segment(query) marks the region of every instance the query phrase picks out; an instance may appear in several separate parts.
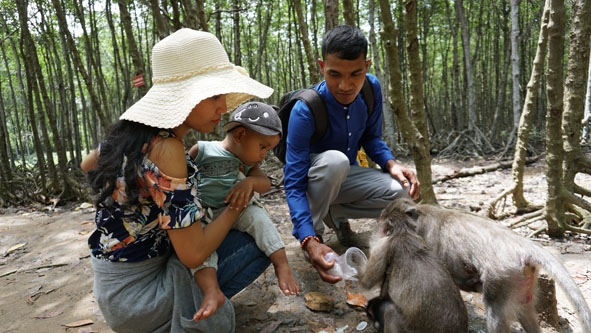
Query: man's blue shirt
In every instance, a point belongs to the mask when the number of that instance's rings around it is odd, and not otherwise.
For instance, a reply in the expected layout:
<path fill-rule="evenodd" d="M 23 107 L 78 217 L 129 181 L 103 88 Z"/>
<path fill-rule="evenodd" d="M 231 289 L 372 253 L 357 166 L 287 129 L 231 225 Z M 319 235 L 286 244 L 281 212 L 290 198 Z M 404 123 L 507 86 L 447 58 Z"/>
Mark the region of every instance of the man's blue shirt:
<path fill-rule="evenodd" d="M 326 106 L 328 114 L 328 127 L 325 135 L 319 142 L 311 144 L 311 138 L 315 129 L 315 124 L 313 116 L 305 103 L 301 101 L 296 102 L 291 112 L 286 140 L 286 163 L 284 167 L 284 182 L 287 200 L 293 225 L 293 235 L 300 241 L 310 235 L 314 235 L 313 222 L 306 193 L 307 189 L 308 173 L 310 166 L 310 154 L 315 154 L 330 150 L 339 150 L 347 156 L 351 165 L 356 164 L 357 151 L 363 147 L 368 156 L 383 169 L 387 161 L 395 159 L 389 148 L 382 139 L 382 109 L 383 101 L 380 83 L 374 75 L 367 74 L 373 90 L 373 113 L 369 116 L 367 106 L 361 94 L 349 105 L 341 105 L 330 92 L 324 81 L 317 85 L 315 89 L 319 92 Z"/>

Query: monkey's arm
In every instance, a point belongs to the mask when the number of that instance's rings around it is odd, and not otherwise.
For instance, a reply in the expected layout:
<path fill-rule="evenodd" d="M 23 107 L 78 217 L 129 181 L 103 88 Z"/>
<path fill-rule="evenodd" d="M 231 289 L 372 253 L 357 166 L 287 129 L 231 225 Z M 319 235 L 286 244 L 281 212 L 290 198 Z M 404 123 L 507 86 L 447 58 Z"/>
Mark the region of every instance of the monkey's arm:
<path fill-rule="evenodd" d="M 362 287 L 369 289 L 381 284 L 383 282 L 386 271 L 386 267 L 390 257 L 389 248 L 389 244 L 390 238 L 381 238 L 371 250 L 369 259 L 365 267 L 359 277 L 359 281 Z"/>

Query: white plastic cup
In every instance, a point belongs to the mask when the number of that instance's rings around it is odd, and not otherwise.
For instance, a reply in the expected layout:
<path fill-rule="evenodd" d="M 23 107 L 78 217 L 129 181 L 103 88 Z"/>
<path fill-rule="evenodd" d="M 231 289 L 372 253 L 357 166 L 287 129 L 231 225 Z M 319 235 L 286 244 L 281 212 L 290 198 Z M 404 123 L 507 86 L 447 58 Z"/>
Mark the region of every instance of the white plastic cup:
<path fill-rule="evenodd" d="M 357 281 L 357 277 L 359 270 L 363 268 L 367 261 L 367 257 L 359 248 L 351 247 L 344 254 L 340 256 L 333 252 L 327 253 L 325 256 L 325 260 L 330 262 L 334 260 L 334 265 L 328 272 L 329 274 L 342 277 L 345 280 Z"/>

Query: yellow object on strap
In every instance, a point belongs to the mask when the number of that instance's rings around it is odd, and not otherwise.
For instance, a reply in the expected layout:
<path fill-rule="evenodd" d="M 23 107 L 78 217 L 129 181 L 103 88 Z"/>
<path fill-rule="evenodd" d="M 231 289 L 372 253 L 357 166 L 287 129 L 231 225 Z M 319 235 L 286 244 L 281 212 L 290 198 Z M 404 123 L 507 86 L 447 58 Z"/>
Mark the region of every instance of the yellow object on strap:
<path fill-rule="evenodd" d="M 367 156 L 363 149 L 361 149 L 358 151 L 357 158 L 357 162 L 359 165 L 360 166 L 365 167 L 369 167 L 369 164 Z"/>

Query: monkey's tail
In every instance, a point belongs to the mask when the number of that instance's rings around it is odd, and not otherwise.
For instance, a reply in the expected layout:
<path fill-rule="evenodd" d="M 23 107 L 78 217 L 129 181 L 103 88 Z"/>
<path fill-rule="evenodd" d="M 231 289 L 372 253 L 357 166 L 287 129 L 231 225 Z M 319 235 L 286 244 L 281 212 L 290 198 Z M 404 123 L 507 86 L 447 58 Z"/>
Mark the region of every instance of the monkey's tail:
<path fill-rule="evenodd" d="M 540 247 L 538 248 L 534 248 L 529 257 L 530 261 L 537 263 L 545 269 L 558 283 L 564 290 L 566 295 L 576 310 L 584 332 L 591 333 L 591 312 L 587 303 L 582 293 L 560 260 L 551 253 Z"/>

